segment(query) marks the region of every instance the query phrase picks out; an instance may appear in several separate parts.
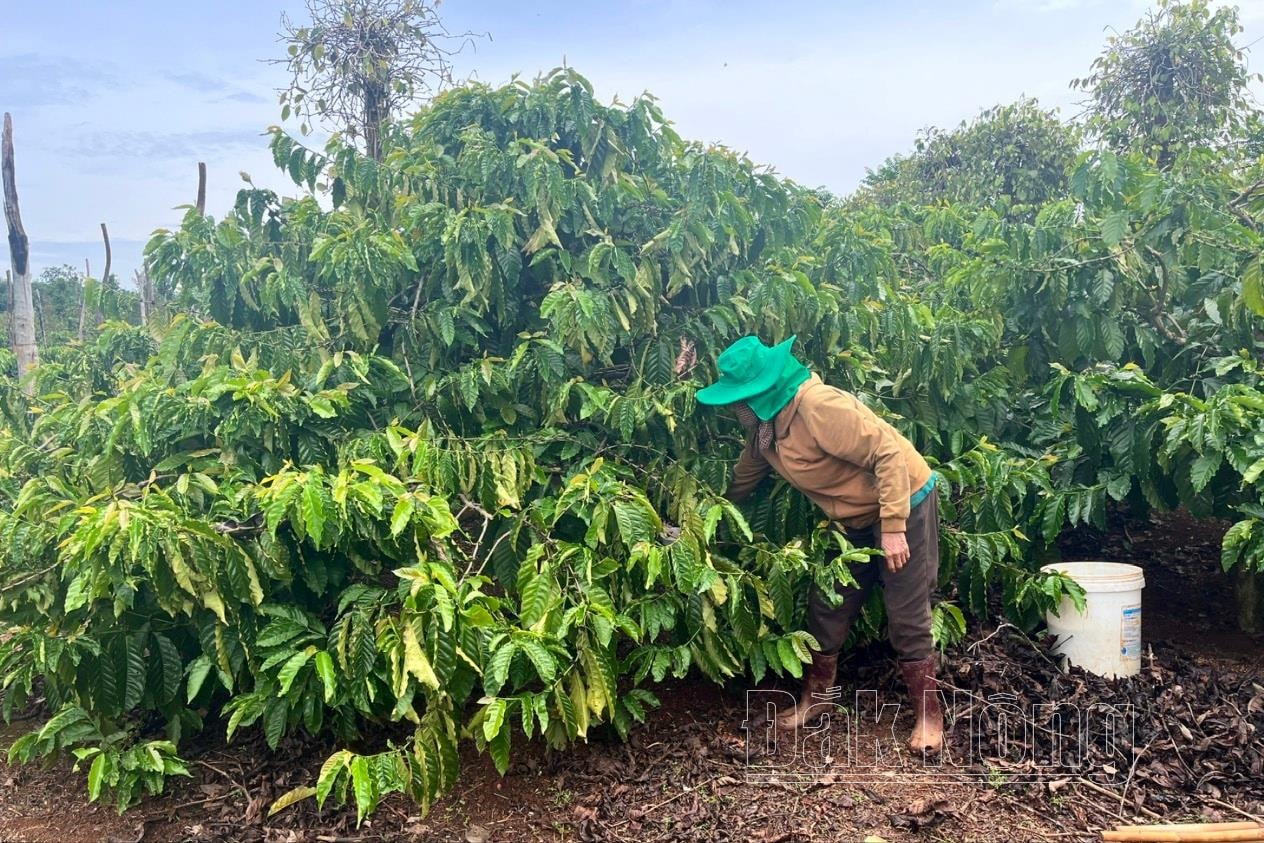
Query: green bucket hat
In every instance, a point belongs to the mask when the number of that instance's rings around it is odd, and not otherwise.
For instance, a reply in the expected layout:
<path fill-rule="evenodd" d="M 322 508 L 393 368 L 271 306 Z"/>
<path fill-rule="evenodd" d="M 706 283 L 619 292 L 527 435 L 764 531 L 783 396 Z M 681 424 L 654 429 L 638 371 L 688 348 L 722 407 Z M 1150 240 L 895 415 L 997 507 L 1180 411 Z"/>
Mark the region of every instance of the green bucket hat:
<path fill-rule="evenodd" d="M 809 370 L 792 355 L 791 347 L 796 337 L 792 336 L 773 347 L 768 347 L 753 335 L 738 339 L 722 352 L 717 359 L 719 378 L 716 382 L 698 391 L 696 397 L 700 403 L 708 405 L 725 405 L 744 401 L 762 421 L 769 421 L 793 398 L 798 388 L 810 375 Z"/>

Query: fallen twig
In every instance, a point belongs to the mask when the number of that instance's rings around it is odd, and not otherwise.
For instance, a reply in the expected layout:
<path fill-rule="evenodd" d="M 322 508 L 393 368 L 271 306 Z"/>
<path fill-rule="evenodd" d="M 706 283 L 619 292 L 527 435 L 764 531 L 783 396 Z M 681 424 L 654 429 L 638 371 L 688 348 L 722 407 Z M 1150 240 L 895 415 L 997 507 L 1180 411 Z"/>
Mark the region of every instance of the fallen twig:
<path fill-rule="evenodd" d="M 1152 739 L 1140 752 L 1136 753 L 1119 797 L 1119 810 L 1122 811 L 1124 806 L 1128 790 L 1133 780 L 1138 764 L 1141 759 L 1149 750 L 1155 739 Z"/>
<path fill-rule="evenodd" d="M 684 796 L 691 794 L 723 777 L 724 776 L 714 776 L 706 780 L 681 791 L 668 798 L 648 806 L 641 810 L 642 816 L 646 815 Z M 632 820 L 628 818 L 615 823 L 606 824 L 606 828 L 616 828 L 626 824 Z"/>
<path fill-rule="evenodd" d="M 1207 801 L 1212 804 L 1240 815 L 1254 822 L 1264 825 L 1264 817 L 1252 814 L 1224 801 L 1217 798 L 1208 798 Z"/>
<path fill-rule="evenodd" d="M 1073 780 L 1075 782 L 1085 786 L 1094 791 L 1113 800 L 1119 800 L 1119 794 L 1113 791 L 1103 787 L 1087 779 L 1081 777 Z M 1135 806 L 1136 810 L 1141 813 L 1154 819 L 1162 820 L 1162 816 L 1154 811 L 1143 806 Z"/>
<path fill-rule="evenodd" d="M 188 802 L 182 803 L 171 808 L 165 813 L 172 814 L 186 808 L 194 807 L 220 801 L 234 795 L 232 791 L 227 791 L 222 794 Z"/>

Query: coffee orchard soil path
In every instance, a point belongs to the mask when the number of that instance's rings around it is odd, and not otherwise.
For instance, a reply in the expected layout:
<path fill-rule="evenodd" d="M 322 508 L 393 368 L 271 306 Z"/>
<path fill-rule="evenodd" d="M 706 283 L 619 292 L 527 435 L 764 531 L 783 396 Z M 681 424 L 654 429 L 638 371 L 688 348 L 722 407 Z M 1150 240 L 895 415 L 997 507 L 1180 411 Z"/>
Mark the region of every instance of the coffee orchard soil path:
<path fill-rule="evenodd" d="M 466 747 L 458 786 L 422 820 L 413 804 L 397 796 L 386 798 L 378 812 L 357 829 L 353 809 L 317 810 L 311 799 L 267 818 L 270 802 L 294 786 L 311 783 L 332 744 L 291 740 L 271 754 L 258 738 L 227 746 L 209 736 L 187 750 L 193 776 L 123 815 L 85 801 L 83 776 L 63 762 L 46 769 L 0 767 L 0 841 L 365 841 L 765 841 L 1089 841 L 1119 821 L 1238 820 L 1228 805 L 1256 814 L 1264 813 L 1264 675 L 1259 639 L 1234 634 L 1213 605 L 1227 584 L 1217 570 L 1219 527 L 1177 516 L 1143 528 L 1071 535 L 1063 547 L 1065 558 L 1135 559 L 1147 569 L 1146 636 L 1152 647 L 1140 677 L 1118 684 L 1058 669 L 1043 646 L 1006 627 L 971 631 L 970 640 L 949 653 L 942 678 L 957 692 L 947 765 L 926 768 L 905 753 L 896 737 L 908 731 L 909 717 L 877 719 L 878 703 L 901 700 L 888 650 L 876 646 L 849 656 L 839 672 L 846 708 L 824 734 L 807 739 L 797 757 L 783 744 L 770 749 L 761 730 L 744 731 L 748 702 L 744 687 L 720 688 L 700 678 L 655 689 L 664 705 L 625 743 L 602 731 L 571 751 L 550 754 L 538 742 L 516 747 L 510 772 L 502 779 L 489 760 Z M 1053 765 L 1046 746 L 1033 737 L 1022 747 L 1001 744 L 1000 709 L 980 703 L 993 693 L 1013 694 L 1019 706 L 1034 702 L 1136 704 L 1136 747 L 1114 745 L 1087 731 L 1085 763 Z M 7 738 L 30 726 L 28 721 L 8 727 Z M 1112 763 L 1111 751 L 1133 761 Z"/>

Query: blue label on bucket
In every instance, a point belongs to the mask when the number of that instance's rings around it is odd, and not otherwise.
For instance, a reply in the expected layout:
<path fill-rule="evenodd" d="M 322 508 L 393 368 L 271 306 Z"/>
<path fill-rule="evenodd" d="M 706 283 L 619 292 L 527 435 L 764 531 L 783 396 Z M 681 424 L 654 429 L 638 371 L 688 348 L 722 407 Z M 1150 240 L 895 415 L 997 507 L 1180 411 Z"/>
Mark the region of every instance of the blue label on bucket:
<path fill-rule="evenodd" d="M 1125 659 L 1140 659 L 1141 651 L 1141 606 L 1125 606 L 1121 613 L 1121 656 Z"/>

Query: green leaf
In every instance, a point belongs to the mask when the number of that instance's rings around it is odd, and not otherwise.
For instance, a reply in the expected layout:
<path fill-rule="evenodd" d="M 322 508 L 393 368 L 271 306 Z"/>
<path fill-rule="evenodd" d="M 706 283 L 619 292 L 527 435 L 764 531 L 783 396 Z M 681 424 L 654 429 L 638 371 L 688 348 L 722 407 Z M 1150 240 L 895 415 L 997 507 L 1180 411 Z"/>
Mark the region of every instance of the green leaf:
<path fill-rule="evenodd" d="M 289 691 L 298 674 L 315 653 L 315 647 L 309 647 L 304 650 L 294 654 L 287 660 L 277 675 L 279 686 L 276 696 L 285 696 Z"/>
<path fill-rule="evenodd" d="M 125 650 L 126 660 L 126 680 L 124 686 L 124 698 L 122 707 L 126 712 L 138 707 L 143 697 L 146 685 L 147 670 L 145 652 L 145 643 L 148 637 L 145 633 L 137 633 L 128 637 Z"/>
<path fill-rule="evenodd" d="M 350 765 L 351 780 L 357 808 L 357 824 L 362 823 L 365 817 L 372 813 L 376 807 L 380 793 L 376 781 L 369 768 L 368 759 L 364 756 L 357 755 L 352 758 Z"/>
<path fill-rule="evenodd" d="M 263 720 L 264 734 L 267 745 L 272 751 L 276 749 L 284 733 L 288 720 L 289 705 L 284 701 L 272 700 L 267 705 L 264 711 Z"/>
<path fill-rule="evenodd" d="M 1117 501 L 1122 501 L 1132 489 L 1132 476 L 1128 474 L 1121 474 L 1110 479 L 1107 484 L 1107 491 L 1111 498 Z"/>
<path fill-rule="evenodd" d="M 88 777 L 88 792 L 90 802 L 95 802 L 100 795 L 102 788 L 110 774 L 112 764 L 109 755 L 102 751 L 97 754 L 89 770 Z"/>
<path fill-rule="evenodd" d="M 484 709 L 484 715 L 482 723 L 482 731 L 485 739 L 490 742 L 501 730 L 504 725 L 505 717 L 507 710 L 507 701 L 502 698 L 493 698 Z"/>
<path fill-rule="evenodd" d="M 498 650 L 489 658 L 484 677 L 484 688 L 491 694 L 498 693 L 507 678 L 509 667 L 516 649 L 515 643 L 511 641 L 500 646 Z"/>
<path fill-rule="evenodd" d="M 90 599 L 92 575 L 89 570 L 84 570 L 75 576 L 67 588 L 64 604 L 64 612 L 70 613 L 86 605 Z"/>
<path fill-rule="evenodd" d="M 324 688 L 324 702 L 329 703 L 333 698 L 337 689 L 337 681 L 332 657 L 329 652 L 321 650 L 314 655 L 314 662 L 315 668 Z"/>
<path fill-rule="evenodd" d="M 396 537 L 402 533 L 411 522 L 414 511 L 414 498 L 410 495 L 401 495 L 397 501 L 391 519 L 390 529 L 392 537 Z"/>
<path fill-rule="evenodd" d="M 539 573 L 529 570 L 524 564 L 523 571 L 527 576 L 522 588 L 519 612 L 520 621 L 525 628 L 534 629 L 543 621 L 551 605 L 554 593 L 552 575 L 546 570 Z"/>
<path fill-rule="evenodd" d="M 308 404 L 314 414 L 321 418 L 328 419 L 333 418 L 337 416 L 337 412 L 331 401 L 327 398 L 322 396 L 313 396 L 308 399 Z"/>
<path fill-rule="evenodd" d="M 551 683 L 556 675 L 557 666 L 556 661 L 543 645 L 535 639 L 524 636 L 515 640 L 516 645 L 525 653 L 534 666 L 541 680 L 547 684 Z"/>
<path fill-rule="evenodd" d="M 1107 316 L 1098 323 L 1100 332 L 1107 358 L 1113 362 L 1117 362 L 1122 359 L 1126 349 L 1126 340 L 1122 329 L 1116 320 Z"/>
<path fill-rule="evenodd" d="M 161 702 L 164 704 L 176 698 L 183 675 L 182 665 L 179 653 L 174 644 L 166 635 L 155 633 L 153 639 L 156 643 L 162 669 L 162 687 Z"/>
<path fill-rule="evenodd" d="M 204 653 L 188 665 L 187 692 L 187 702 L 191 704 L 199 692 L 211 668 L 211 659 Z"/>
<path fill-rule="evenodd" d="M 640 541 L 653 539 L 661 529 L 661 521 L 648 503 L 640 500 L 619 498 L 614 501 L 613 505 L 620 536 L 629 548 Z"/>
<path fill-rule="evenodd" d="M 1101 219 L 1099 226 L 1102 239 L 1107 246 L 1114 246 L 1120 243 L 1128 230 L 1129 222 L 1129 213 L 1123 209 L 1111 213 Z"/>
<path fill-rule="evenodd" d="M 353 754 L 345 749 L 337 752 L 330 756 L 323 764 L 317 778 L 316 795 L 318 806 L 322 807 L 332 790 L 339 776 L 349 764 Z"/>
<path fill-rule="evenodd" d="M 794 646 L 793 639 L 786 636 L 777 641 L 777 650 L 782 667 L 795 678 L 802 678 L 802 667 L 803 661 Z"/>
<path fill-rule="evenodd" d="M 1244 485 L 1250 485 L 1256 482 L 1264 471 L 1264 457 L 1261 457 L 1249 466 L 1242 476 L 1242 481 Z"/>
<path fill-rule="evenodd" d="M 1195 459 L 1190 468 L 1190 482 L 1195 492 L 1200 493 L 1206 488 L 1217 472 L 1222 462 L 1222 454 L 1218 452 L 1208 452 Z"/>
<path fill-rule="evenodd" d="M 511 729 L 506 727 L 500 729 L 488 743 L 488 748 L 498 773 L 503 776 L 508 770 L 510 757 L 511 735 Z"/>
<path fill-rule="evenodd" d="M 1258 522 L 1252 519 L 1244 519 L 1233 524 L 1226 533 L 1222 541 L 1222 552 L 1221 559 L 1222 569 L 1226 572 L 1230 571 L 1240 560 L 1244 546 L 1248 543 Z"/>
<path fill-rule="evenodd" d="M 309 476 L 301 494 L 301 511 L 304 528 L 314 545 L 320 547 L 323 539 L 326 520 L 325 508 L 320 486 L 321 482 L 319 476 Z"/>
<path fill-rule="evenodd" d="M 1258 316 L 1264 316 L 1264 258 L 1257 257 L 1248 263 L 1242 278 L 1242 295 L 1244 304 Z"/>

